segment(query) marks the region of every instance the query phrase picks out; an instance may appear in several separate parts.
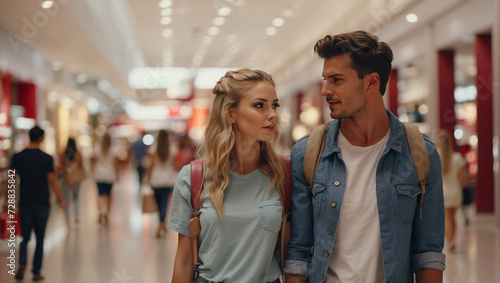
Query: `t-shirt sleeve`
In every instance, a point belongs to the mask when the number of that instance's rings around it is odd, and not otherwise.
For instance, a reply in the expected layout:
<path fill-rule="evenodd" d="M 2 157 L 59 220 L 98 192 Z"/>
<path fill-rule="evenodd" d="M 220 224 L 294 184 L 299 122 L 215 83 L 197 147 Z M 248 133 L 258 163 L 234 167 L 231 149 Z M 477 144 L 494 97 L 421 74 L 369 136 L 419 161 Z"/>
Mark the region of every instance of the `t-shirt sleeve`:
<path fill-rule="evenodd" d="M 191 202 L 191 170 L 190 165 L 185 165 L 181 170 L 178 175 L 174 188 L 173 192 L 171 210 L 169 223 L 168 228 L 177 232 L 185 236 L 189 237 L 189 221 L 192 217 L 193 209 Z"/>
<path fill-rule="evenodd" d="M 48 156 L 47 159 L 47 170 L 46 174 L 47 173 L 55 172 L 54 165 L 54 161 L 52 157 L 50 156 Z"/>

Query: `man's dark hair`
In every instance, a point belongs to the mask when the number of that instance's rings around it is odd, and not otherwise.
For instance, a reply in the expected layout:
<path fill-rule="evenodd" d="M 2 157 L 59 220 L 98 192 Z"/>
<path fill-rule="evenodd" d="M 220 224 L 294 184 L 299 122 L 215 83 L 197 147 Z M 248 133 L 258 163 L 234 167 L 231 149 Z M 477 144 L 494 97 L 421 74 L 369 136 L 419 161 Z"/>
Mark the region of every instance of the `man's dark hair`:
<path fill-rule="evenodd" d="M 387 83 L 392 70 L 391 64 L 393 59 L 393 54 L 391 48 L 384 42 L 380 42 L 376 36 L 364 31 L 356 31 L 354 32 L 346 33 L 333 36 L 328 35 L 322 39 L 318 40 L 314 47 L 314 51 L 322 58 L 327 59 L 338 55 L 349 54 L 352 62 L 352 67 L 358 74 L 358 78 L 362 79 L 366 75 L 374 72 L 378 73 L 380 80 L 380 93 L 384 95 Z"/>
<path fill-rule="evenodd" d="M 33 128 L 29 130 L 29 137 L 31 142 L 37 142 L 44 134 L 44 130 L 39 127 L 40 126 L 34 126 Z"/>

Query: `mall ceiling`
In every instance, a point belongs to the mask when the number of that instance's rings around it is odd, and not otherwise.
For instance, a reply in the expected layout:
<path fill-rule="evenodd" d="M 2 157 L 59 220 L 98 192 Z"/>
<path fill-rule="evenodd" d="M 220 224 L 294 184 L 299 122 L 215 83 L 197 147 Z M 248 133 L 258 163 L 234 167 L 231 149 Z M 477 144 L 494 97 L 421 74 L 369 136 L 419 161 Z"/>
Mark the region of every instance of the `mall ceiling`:
<path fill-rule="evenodd" d="M 353 0 L 348 1 L 302 0 L 184 0 L 111 0 L 107 1 L 85 0 L 55 0 L 51 8 L 42 8 L 42 0 L 0 0 L 0 27 L 8 32 L 14 48 L 16 42 L 22 42 L 41 50 L 54 62 L 61 62 L 63 67 L 75 75 L 83 73 L 91 77 L 105 78 L 123 91 L 129 87 L 127 81 L 130 70 L 140 67 L 184 67 L 194 69 L 208 67 L 246 67 L 263 69 L 279 78 L 280 74 L 293 72 L 302 67 L 300 62 L 315 60 L 312 48 L 315 41 L 325 35 L 358 29 L 375 30 L 413 9 L 421 11 L 433 11 L 444 5 L 453 5 L 461 0 L 444 0 L 437 5 L 435 1 Z M 399 32 L 406 32 L 416 27 L 409 23 L 400 24 Z M 432 12 L 421 14 L 423 19 Z"/>

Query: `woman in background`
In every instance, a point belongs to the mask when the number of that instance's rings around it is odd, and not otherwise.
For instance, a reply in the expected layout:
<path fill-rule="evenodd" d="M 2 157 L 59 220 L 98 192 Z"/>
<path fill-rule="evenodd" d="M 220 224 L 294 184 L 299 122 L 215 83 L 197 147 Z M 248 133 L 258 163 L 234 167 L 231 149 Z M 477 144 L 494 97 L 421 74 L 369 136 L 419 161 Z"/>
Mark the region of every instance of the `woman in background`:
<path fill-rule="evenodd" d="M 177 158 L 175 150 L 171 145 L 169 138 L 169 133 L 165 130 L 160 130 L 158 136 L 156 147 L 149 156 L 150 163 L 147 172 L 146 183 L 151 186 L 154 192 L 159 214 L 160 223 L 157 230 L 156 235 L 159 239 L 166 231 L 167 227 L 165 221 L 168 198 L 174 186 L 177 175 L 176 162 Z"/>
<path fill-rule="evenodd" d="M 72 197 L 74 210 L 75 223 L 79 223 L 79 202 L 78 198 L 81 181 L 75 184 L 68 184 L 64 177 L 64 172 L 67 172 L 70 166 L 83 166 L 83 160 L 81 154 L 78 152 L 75 139 L 71 138 L 68 138 L 67 146 L 64 151 L 61 155 L 59 160 L 61 164 L 63 175 L 61 179 L 61 183 L 63 195 L 65 199 L 66 203 L 65 215 L 68 228 L 72 227 L 69 214 L 69 210 L 70 196 Z"/>
<path fill-rule="evenodd" d="M 113 151 L 111 145 L 111 138 L 109 134 L 105 133 L 102 138 L 99 146 L 95 147 L 95 153 L 92 159 L 92 165 L 94 173 L 94 177 L 97 184 L 99 196 L 98 199 L 99 221 L 100 224 L 107 225 L 109 221 L 109 213 L 112 199 L 111 196 L 111 192 L 114 182 L 118 181 L 119 175 L 119 160 L 117 156 Z"/>
<path fill-rule="evenodd" d="M 463 189 L 467 183 L 467 177 L 465 171 L 466 162 L 462 155 L 458 152 L 453 152 L 453 141 L 449 133 L 445 130 L 440 130 L 435 137 L 437 149 L 441 158 L 442 165 L 443 185 L 443 189 L 445 212 L 445 235 L 450 251 L 455 251 L 455 235 L 456 227 L 455 214 L 458 208 L 462 205 Z"/>

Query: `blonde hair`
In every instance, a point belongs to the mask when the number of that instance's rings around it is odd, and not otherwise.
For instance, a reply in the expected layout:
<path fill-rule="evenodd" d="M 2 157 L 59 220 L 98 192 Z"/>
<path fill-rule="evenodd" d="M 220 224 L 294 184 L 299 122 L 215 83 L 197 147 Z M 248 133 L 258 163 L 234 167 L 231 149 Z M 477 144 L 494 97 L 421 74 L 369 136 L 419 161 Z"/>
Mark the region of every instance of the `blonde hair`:
<path fill-rule="evenodd" d="M 265 81 L 269 83 L 274 87 L 274 81 L 270 75 L 260 70 L 240 69 L 236 71 L 229 71 L 217 83 L 212 92 L 215 96 L 211 111 L 208 116 L 204 142 L 200 151 L 204 150 L 207 170 L 204 181 L 211 182 L 209 194 L 211 201 L 222 221 L 222 217 L 224 193 L 229 183 L 230 178 L 229 171 L 231 152 L 235 144 L 235 136 L 234 129 L 230 120 L 229 112 L 230 108 L 237 108 L 241 99 L 245 94 L 249 90 L 259 82 Z M 269 192 L 275 186 L 279 188 L 284 186 L 285 168 L 284 163 L 274 150 L 279 140 L 279 132 L 276 127 L 272 141 L 268 142 L 261 142 L 261 150 L 258 162 L 258 168 L 265 174 L 272 177 Z"/>
<path fill-rule="evenodd" d="M 437 148 L 441 158 L 442 168 L 442 172 L 443 176 L 447 176 L 450 173 L 452 160 L 453 150 L 453 146 L 451 137 L 449 133 L 445 130 L 439 130 L 436 135 L 435 139 Z"/>

